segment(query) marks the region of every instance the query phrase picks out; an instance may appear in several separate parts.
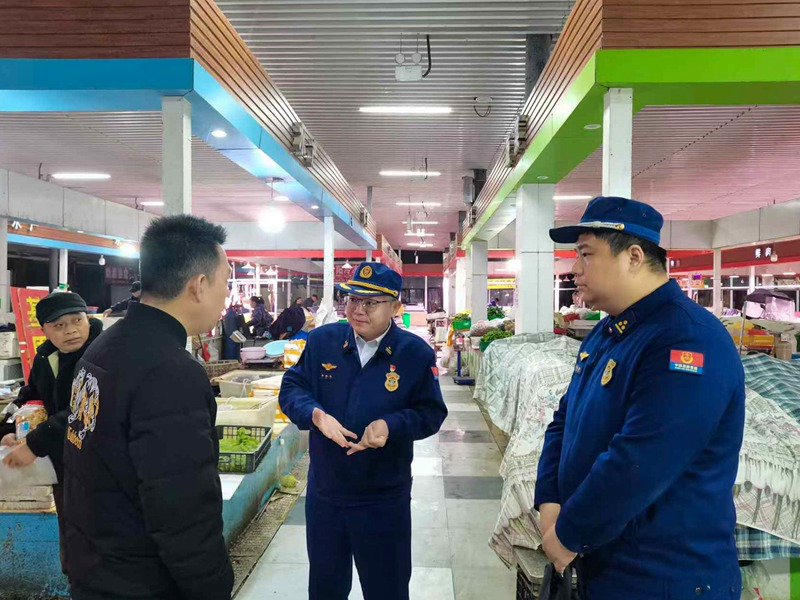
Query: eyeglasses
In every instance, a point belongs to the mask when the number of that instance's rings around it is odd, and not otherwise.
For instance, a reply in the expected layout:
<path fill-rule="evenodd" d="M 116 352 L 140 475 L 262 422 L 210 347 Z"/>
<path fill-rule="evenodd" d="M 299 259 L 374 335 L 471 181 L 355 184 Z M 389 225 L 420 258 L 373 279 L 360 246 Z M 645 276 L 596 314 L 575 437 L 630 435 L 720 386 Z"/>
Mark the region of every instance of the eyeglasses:
<path fill-rule="evenodd" d="M 348 296 L 347 301 L 349 307 L 356 309 L 360 306 L 367 312 L 372 312 L 377 309 L 378 305 L 393 302 L 392 300 L 384 300 L 380 301 L 376 300 L 368 300 L 352 296 Z"/>

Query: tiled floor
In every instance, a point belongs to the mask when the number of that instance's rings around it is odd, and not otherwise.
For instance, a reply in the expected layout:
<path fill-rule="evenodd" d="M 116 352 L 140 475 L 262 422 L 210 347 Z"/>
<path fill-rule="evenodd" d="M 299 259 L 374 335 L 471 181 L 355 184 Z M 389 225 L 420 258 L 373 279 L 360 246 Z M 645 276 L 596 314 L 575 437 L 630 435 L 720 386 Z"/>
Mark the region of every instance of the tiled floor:
<path fill-rule="evenodd" d="M 412 494 L 412 554 L 413 572 L 410 591 L 411 600 L 513 600 L 515 596 L 515 574 L 504 566 L 487 544 L 493 530 L 499 510 L 502 481 L 498 474 L 501 455 L 468 389 L 455 386 L 443 376 L 442 389 L 450 414 L 439 435 L 415 444 L 415 458 L 412 468 L 414 479 Z M 269 598 L 300 600 L 307 598 L 308 571 L 305 543 L 305 498 L 300 498 L 256 568 L 235 599 L 240 600 L 259 600 Z M 362 600 L 356 570 L 350 600 Z"/>

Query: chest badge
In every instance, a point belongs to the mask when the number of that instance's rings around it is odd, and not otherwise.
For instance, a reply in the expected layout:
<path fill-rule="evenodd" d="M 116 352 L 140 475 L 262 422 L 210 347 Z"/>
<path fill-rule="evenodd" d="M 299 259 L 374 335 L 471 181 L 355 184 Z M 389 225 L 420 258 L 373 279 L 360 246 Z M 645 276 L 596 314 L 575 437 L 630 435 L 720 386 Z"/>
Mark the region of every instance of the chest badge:
<path fill-rule="evenodd" d="M 580 356 L 580 361 L 583 361 L 590 356 L 590 354 L 586 352 L 581 352 L 579 356 Z"/>
<path fill-rule="evenodd" d="M 398 390 L 400 377 L 396 372 L 396 368 L 395 365 L 390 365 L 390 372 L 386 376 L 385 388 L 390 392 L 394 392 Z"/>
<path fill-rule="evenodd" d="M 329 372 L 336 369 L 337 367 L 338 366 L 330 363 L 323 363 L 322 366 L 325 370 Z"/>
<path fill-rule="evenodd" d="M 617 364 L 613 359 L 609 359 L 602 376 L 601 381 L 601 385 L 605 386 L 610 382 L 613 376 L 613 371 Z"/>
<path fill-rule="evenodd" d="M 386 352 L 390 357 L 393 353 L 392 348 L 388 346 L 385 349 Z"/>

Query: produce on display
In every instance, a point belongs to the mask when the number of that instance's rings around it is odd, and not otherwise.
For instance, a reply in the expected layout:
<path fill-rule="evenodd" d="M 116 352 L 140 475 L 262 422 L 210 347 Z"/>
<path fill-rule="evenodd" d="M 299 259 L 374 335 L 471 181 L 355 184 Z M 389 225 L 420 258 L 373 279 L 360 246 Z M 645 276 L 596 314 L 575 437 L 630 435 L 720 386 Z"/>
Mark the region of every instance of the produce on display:
<path fill-rule="evenodd" d="M 233 453 L 239 452 L 250 453 L 255 451 L 259 446 L 260 442 L 256 440 L 249 434 L 247 429 L 241 427 L 237 429 L 237 434 L 235 438 L 226 438 L 219 441 L 220 452 Z"/>
<path fill-rule="evenodd" d="M 502 308 L 495 306 L 490 306 L 488 309 L 488 320 L 502 319 L 506 317 L 505 313 Z"/>

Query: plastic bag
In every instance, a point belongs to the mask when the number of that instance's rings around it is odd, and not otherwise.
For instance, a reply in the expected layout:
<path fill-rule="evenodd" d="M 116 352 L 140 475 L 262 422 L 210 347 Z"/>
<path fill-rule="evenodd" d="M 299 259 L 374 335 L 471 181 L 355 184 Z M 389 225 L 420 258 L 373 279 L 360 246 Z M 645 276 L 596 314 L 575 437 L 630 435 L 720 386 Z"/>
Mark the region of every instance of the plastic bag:
<path fill-rule="evenodd" d="M 51 461 L 49 457 L 38 458 L 28 467 L 9 468 L 1 462 L 14 447 L 2 446 L 0 450 L 0 497 L 9 494 L 14 494 L 20 491 L 33 486 L 40 486 L 53 485 L 57 483 L 57 477 Z"/>
<path fill-rule="evenodd" d="M 328 310 L 328 304 L 323 300 L 322 304 L 315 315 L 315 327 L 321 327 L 328 324 L 339 322 L 339 317 L 335 309 Z"/>

